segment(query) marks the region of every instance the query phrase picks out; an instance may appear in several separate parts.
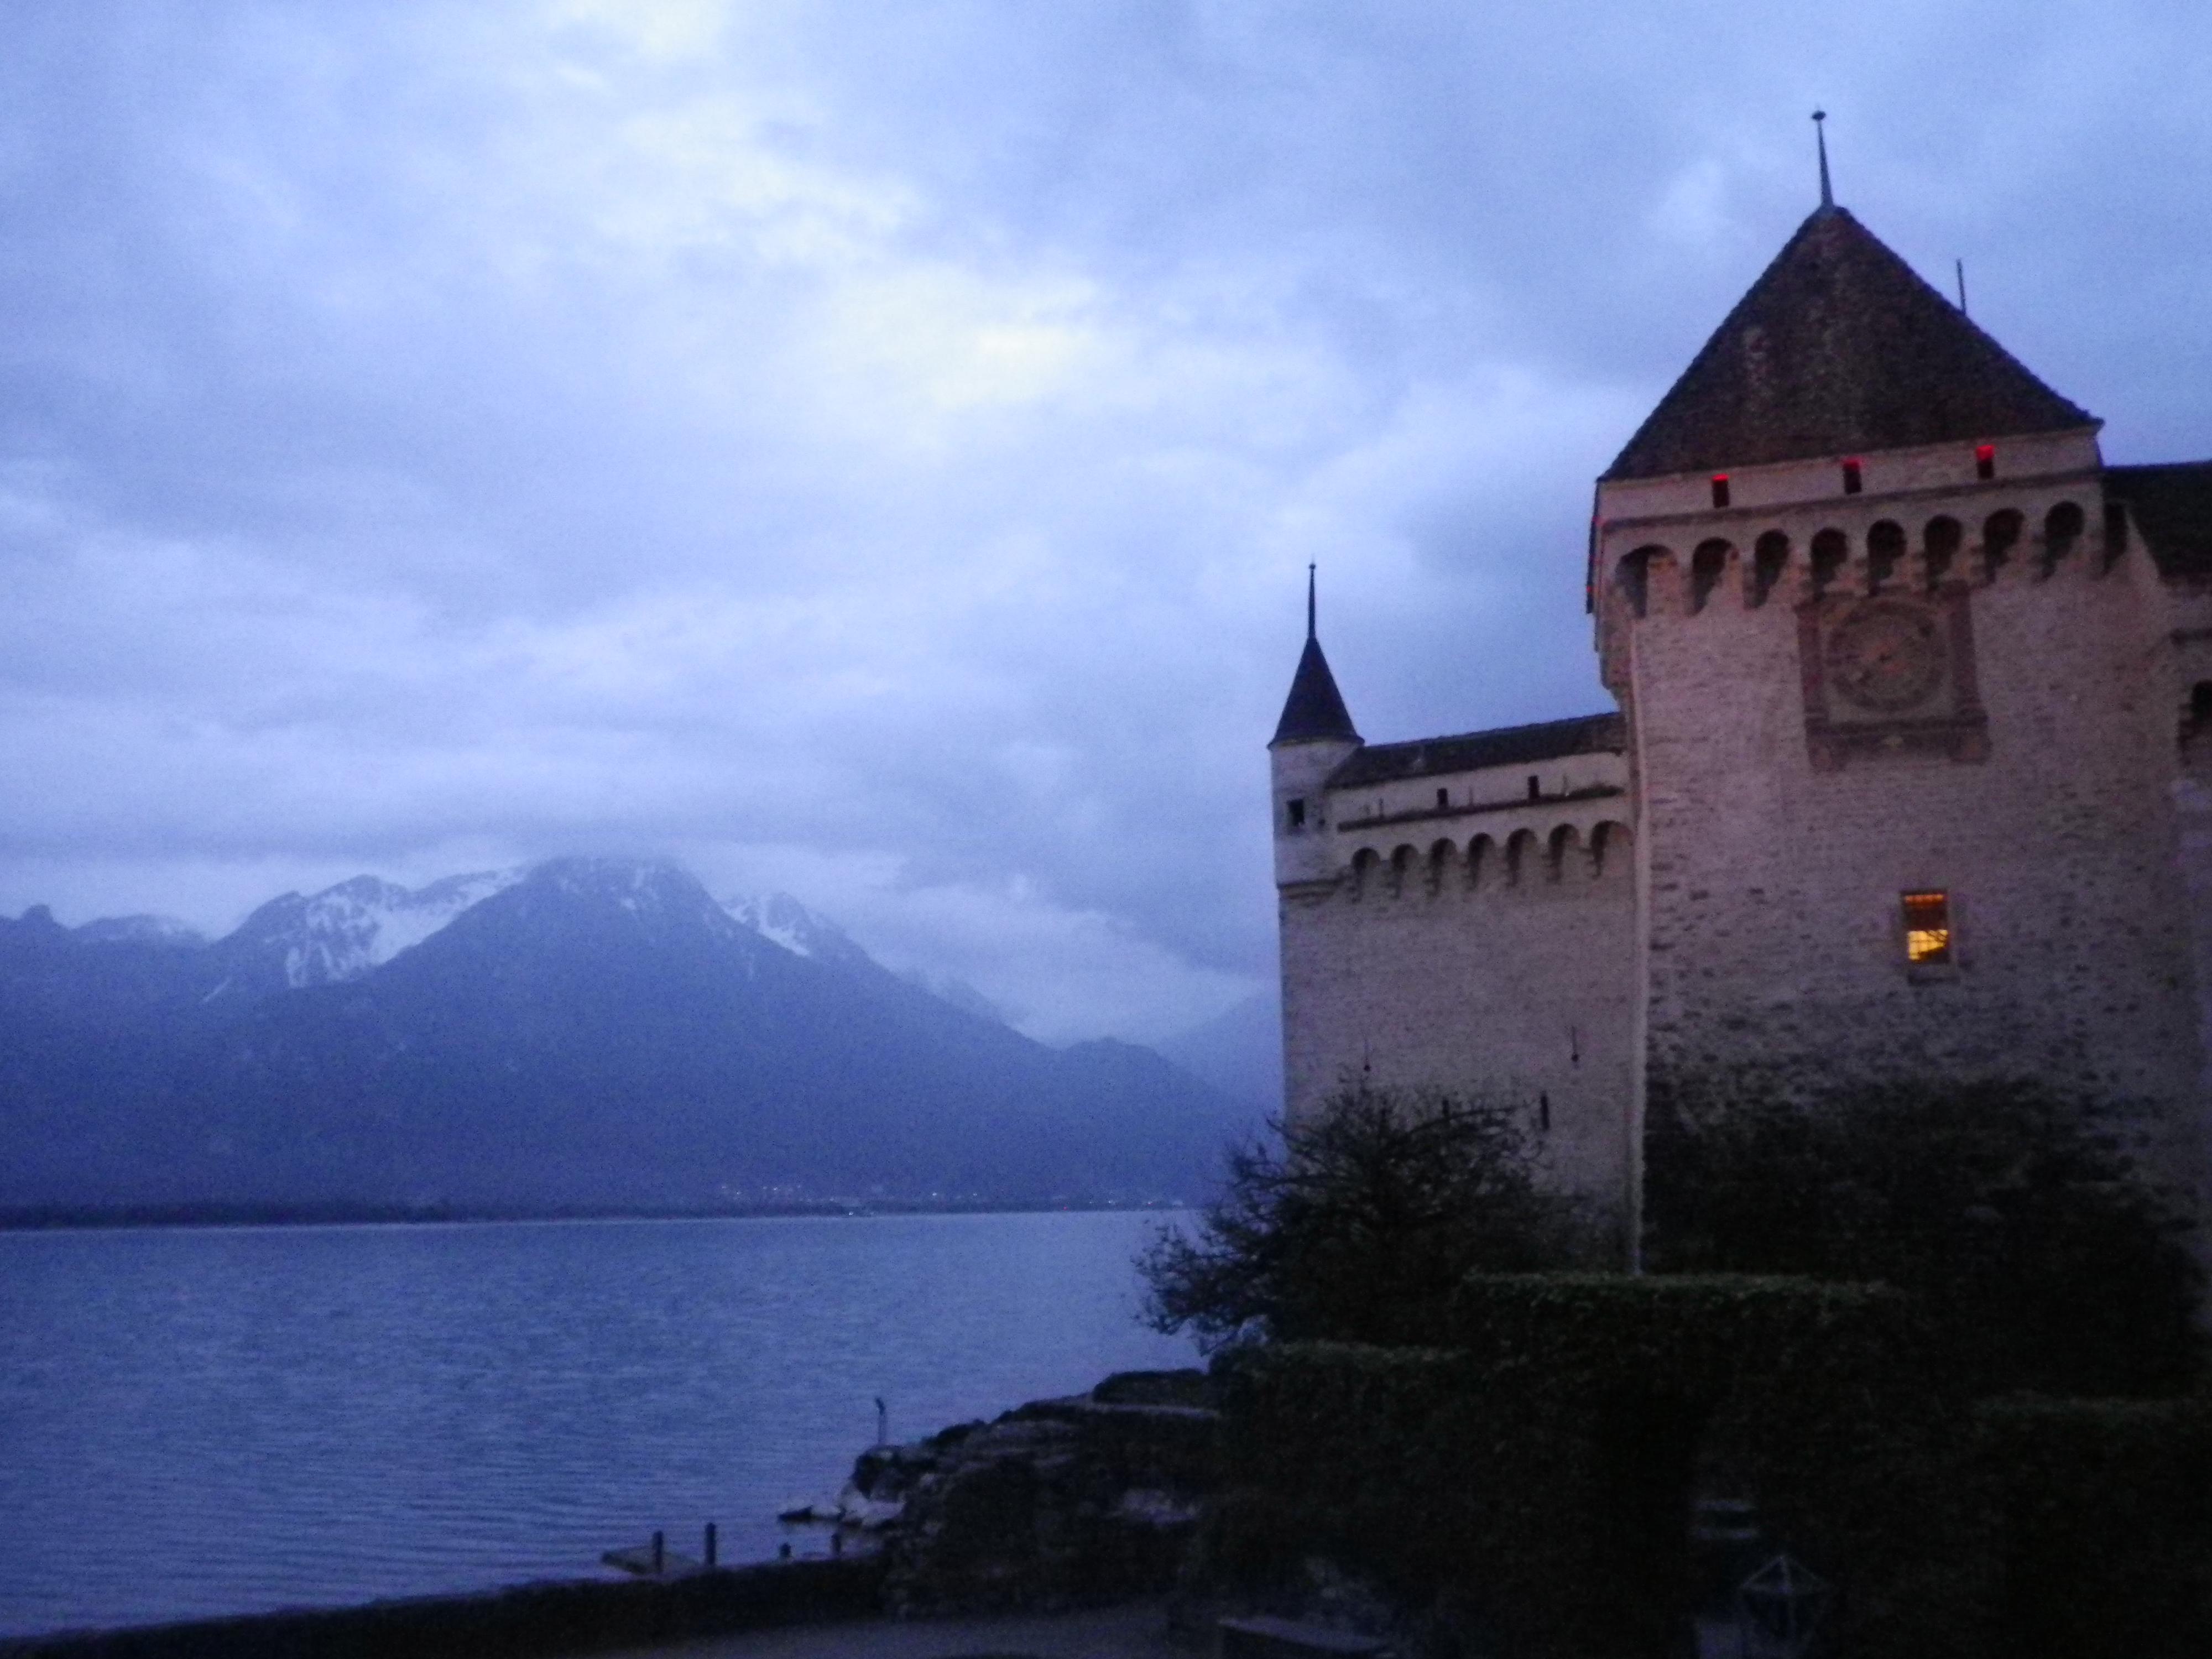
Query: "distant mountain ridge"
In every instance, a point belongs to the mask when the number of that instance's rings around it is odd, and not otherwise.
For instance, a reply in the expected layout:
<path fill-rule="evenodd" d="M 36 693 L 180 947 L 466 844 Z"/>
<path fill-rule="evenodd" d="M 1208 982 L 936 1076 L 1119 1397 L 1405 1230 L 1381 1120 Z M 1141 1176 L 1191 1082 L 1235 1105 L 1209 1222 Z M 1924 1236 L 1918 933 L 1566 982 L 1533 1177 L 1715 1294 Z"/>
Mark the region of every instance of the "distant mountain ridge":
<path fill-rule="evenodd" d="M 689 873 L 667 864 L 573 858 L 520 871 L 457 876 L 412 892 L 366 876 L 312 896 L 284 895 L 215 942 L 151 917 L 64 928 L 40 908 L 0 925 L 0 1134 L 21 1152 L 0 1165 L 0 1206 L 224 1203 L 679 1206 L 872 1197 L 905 1202 L 1150 1200 L 1191 1197 L 1240 1114 L 1218 1093 L 1148 1050 L 1108 1042 L 1055 1051 L 883 968 L 839 929 L 784 896 L 717 902 Z"/>

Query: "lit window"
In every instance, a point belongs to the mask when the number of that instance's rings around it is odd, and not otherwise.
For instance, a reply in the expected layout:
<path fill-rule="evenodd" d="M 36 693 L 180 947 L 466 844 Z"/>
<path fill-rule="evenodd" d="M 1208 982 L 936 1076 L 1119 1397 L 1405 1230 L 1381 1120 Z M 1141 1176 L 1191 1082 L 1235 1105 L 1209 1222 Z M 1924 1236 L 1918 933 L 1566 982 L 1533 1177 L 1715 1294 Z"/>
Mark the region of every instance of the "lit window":
<path fill-rule="evenodd" d="M 1723 473 L 1712 475 L 1711 479 L 1711 503 L 1715 508 L 1727 508 L 1730 504 L 1730 489 L 1729 475 Z"/>
<path fill-rule="evenodd" d="M 1287 803 L 1287 822 L 1289 829 L 1295 830 L 1303 828 L 1305 822 L 1306 801 L 1302 798 L 1292 798 Z"/>
<path fill-rule="evenodd" d="M 1942 891 L 1905 893 L 1902 896 L 1907 961 L 1912 966 L 1947 965 L 1951 960 L 1952 932 L 1948 916 L 1948 894 Z"/>
<path fill-rule="evenodd" d="M 1996 473 L 1996 452 L 1993 445 L 1984 444 L 1977 447 L 1975 453 L 1977 478 L 1984 481 L 1994 479 Z"/>
<path fill-rule="evenodd" d="M 1863 471 L 1861 460 L 1851 459 L 1842 462 L 1843 489 L 1847 495 L 1860 494 L 1863 487 Z"/>

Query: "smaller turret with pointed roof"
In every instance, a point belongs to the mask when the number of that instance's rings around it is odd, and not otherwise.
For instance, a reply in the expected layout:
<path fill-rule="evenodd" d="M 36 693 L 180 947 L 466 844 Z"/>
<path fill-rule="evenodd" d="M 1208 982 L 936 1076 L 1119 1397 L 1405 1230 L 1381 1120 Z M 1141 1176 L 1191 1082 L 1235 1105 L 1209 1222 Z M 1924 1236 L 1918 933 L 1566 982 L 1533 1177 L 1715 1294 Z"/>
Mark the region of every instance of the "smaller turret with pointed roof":
<path fill-rule="evenodd" d="M 1317 639 L 1314 566 L 1309 566 L 1308 627 L 1304 646 L 1271 746 L 1319 741 L 1358 743 L 1361 741 Z"/>
<path fill-rule="evenodd" d="M 1363 744 L 1317 639 L 1315 568 L 1310 564 L 1306 640 L 1273 737 L 1270 744 L 1277 879 L 1279 884 L 1333 878 L 1334 872 L 1322 833 L 1326 828 L 1323 787 L 1329 775 Z"/>

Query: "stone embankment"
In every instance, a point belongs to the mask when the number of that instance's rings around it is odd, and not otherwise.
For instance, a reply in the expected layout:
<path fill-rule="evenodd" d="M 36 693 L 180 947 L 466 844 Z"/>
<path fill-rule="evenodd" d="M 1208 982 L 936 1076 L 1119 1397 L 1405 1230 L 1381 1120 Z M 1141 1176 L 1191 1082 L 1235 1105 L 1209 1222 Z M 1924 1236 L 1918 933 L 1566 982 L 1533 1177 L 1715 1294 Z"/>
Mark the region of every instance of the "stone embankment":
<path fill-rule="evenodd" d="M 881 1530 L 884 1605 L 896 1614 L 1059 1610 L 1170 1589 L 1217 1477 L 1217 1414 L 1201 1371 L 1118 1373 L 1086 1395 L 1030 1402 L 989 1421 L 955 1425 L 918 1443 L 877 1447 L 861 1454 L 837 1508 L 844 1524 Z"/>

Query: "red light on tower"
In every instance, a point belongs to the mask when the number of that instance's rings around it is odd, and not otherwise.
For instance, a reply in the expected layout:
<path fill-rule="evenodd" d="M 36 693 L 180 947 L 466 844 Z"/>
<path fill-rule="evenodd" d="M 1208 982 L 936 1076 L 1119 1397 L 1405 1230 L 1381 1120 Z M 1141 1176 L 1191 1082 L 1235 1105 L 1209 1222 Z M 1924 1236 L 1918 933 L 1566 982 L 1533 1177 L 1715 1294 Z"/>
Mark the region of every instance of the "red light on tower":
<path fill-rule="evenodd" d="M 1863 467 L 1860 459 L 1845 459 L 1842 463 L 1843 489 L 1848 495 L 1861 493 L 1863 486 Z"/>
<path fill-rule="evenodd" d="M 1711 501 L 1713 507 L 1724 508 L 1730 505 L 1730 489 L 1729 475 L 1723 472 L 1712 475 L 1711 480 Z"/>
<path fill-rule="evenodd" d="M 1996 472 L 1996 452 L 1993 445 L 1985 443 L 1977 447 L 1975 453 L 1977 479 L 1985 481 L 1993 479 Z"/>

